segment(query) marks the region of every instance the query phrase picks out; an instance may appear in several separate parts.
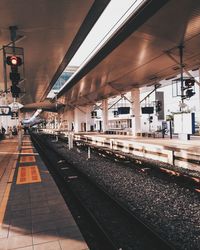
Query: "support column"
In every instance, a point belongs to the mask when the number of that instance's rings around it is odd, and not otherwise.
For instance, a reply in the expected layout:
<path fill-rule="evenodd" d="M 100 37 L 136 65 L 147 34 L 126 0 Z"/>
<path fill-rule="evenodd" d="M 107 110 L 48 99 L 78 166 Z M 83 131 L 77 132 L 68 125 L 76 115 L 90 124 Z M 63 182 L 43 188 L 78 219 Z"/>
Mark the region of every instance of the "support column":
<path fill-rule="evenodd" d="M 66 118 L 67 120 L 67 125 L 68 131 L 72 131 L 75 129 L 73 128 L 74 122 L 74 110 L 70 110 L 68 111 L 67 112 Z"/>
<path fill-rule="evenodd" d="M 80 121 L 79 116 L 79 111 L 76 107 L 74 110 L 74 132 L 77 133 L 80 131 L 80 125 L 78 124 L 80 123 L 79 119 Z"/>
<path fill-rule="evenodd" d="M 197 113 L 200 109 L 200 85 L 198 85 L 199 97 L 198 95 L 199 101 L 199 107 Z M 200 83 L 200 68 L 199 71 L 199 76 L 198 80 Z"/>
<path fill-rule="evenodd" d="M 102 113 L 103 125 L 102 123 L 103 127 L 102 125 L 103 132 L 107 131 L 108 129 L 108 100 L 106 99 L 102 101 Z"/>
<path fill-rule="evenodd" d="M 133 89 L 131 92 L 132 102 L 132 114 L 134 115 L 132 119 L 132 135 L 135 136 L 137 135 L 137 133 L 141 132 L 141 113 L 140 109 L 141 111 L 140 102 L 140 90 L 138 87 L 137 89 Z"/>
<path fill-rule="evenodd" d="M 25 113 L 22 113 L 19 109 L 18 111 L 18 151 L 22 150 L 21 149 L 22 143 L 22 128 L 21 123 L 24 118 L 25 120 Z"/>
<path fill-rule="evenodd" d="M 75 108 L 74 113 L 74 132 L 77 133 L 82 131 L 82 132 L 86 130 L 86 113 L 84 107 L 78 107 L 80 108 Z"/>
<path fill-rule="evenodd" d="M 91 113 L 93 110 L 93 106 L 88 105 L 86 108 L 86 131 L 93 131 L 94 129 L 94 120 L 95 119 L 91 118 Z"/>
<path fill-rule="evenodd" d="M 54 129 L 58 128 L 57 127 L 57 118 L 55 114 L 54 121 Z"/>

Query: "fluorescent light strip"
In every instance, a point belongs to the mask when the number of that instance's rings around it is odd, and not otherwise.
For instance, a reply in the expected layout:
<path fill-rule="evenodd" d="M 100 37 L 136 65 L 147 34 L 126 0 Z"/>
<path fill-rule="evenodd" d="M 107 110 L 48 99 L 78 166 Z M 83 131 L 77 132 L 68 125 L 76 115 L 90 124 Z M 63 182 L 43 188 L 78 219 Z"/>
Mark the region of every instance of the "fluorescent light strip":
<path fill-rule="evenodd" d="M 66 68 L 66 70 L 68 66 L 80 66 L 76 72 L 71 76 L 59 90 L 59 92 L 66 86 L 85 65 L 102 47 L 118 30 L 136 11 L 140 6 L 144 4 L 147 0 L 128 0 L 124 1 L 112 0 L 111 1 L 98 20 L 76 53 Z M 98 39 L 97 41 L 97 37 L 101 37 Z M 85 53 L 87 50 L 87 54 Z M 95 42 L 94 40 L 95 37 Z"/>
<path fill-rule="evenodd" d="M 144 0 L 127 0 L 124 2 L 116 0 L 112 0 L 108 6 L 102 14 L 82 44 L 70 62 L 68 66 L 75 66 L 73 65 L 79 66 L 87 60 L 91 58 L 97 51 L 113 34 L 117 32 L 117 31 L 130 17 L 133 13 L 139 6 L 145 2 Z"/>

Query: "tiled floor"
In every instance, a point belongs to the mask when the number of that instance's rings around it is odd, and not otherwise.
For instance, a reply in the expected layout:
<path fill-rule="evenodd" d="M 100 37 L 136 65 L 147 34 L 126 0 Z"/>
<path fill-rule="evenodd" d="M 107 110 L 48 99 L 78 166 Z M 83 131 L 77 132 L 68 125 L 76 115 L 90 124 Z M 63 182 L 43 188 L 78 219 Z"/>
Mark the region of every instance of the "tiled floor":
<path fill-rule="evenodd" d="M 13 139 L 7 141 L 5 154 L 0 154 L 0 168 L 4 168 L 5 161 L 3 160 L 6 155 L 9 155 L 9 160 L 6 166 L 6 169 L 2 175 L 0 182 L 0 250 L 16 249 L 21 250 L 83 250 L 88 248 L 75 222 L 58 189 L 47 169 L 34 148 L 28 136 L 23 138 L 22 151 L 17 160 L 17 140 Z M 20 167 L 29 168 L 32 166 L 36 166 L 39 171 L 38 173 L 42 179 L 36 177 L 36 182 L 32 182 L 32 178 L 28 178 L 29 183 L 21 184 L 17 184 L 17 177 L 20 171 L 18 171 Z M 3 142 L 0 142 L 0 153 L 3 152 Z M 27 178 L 22 172 L 21 178 Z"/>

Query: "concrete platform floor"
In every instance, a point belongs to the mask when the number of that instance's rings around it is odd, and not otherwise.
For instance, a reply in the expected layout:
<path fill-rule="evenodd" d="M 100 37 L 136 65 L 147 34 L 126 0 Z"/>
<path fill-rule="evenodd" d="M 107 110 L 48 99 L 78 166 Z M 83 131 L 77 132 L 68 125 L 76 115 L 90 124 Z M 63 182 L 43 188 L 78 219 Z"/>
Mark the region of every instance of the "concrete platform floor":
<path fill-rule="evenodd" d="M 0 170 L 1 174 L 0 179 L 0 250 L 18 249 L 19 250 L 84 250 L 88 248 L 68 208 L 51 176 L 31 142 L 29 136 L 24 136 L 21 152 L 18 155 L 17 146 L 17 138 L 4 140 L 0 142 Z"/>
<path fill-rule="evenodd" d="M 76 140 L 83 140 L 96 146 L 105 147 L 116 150 L 133 155 L 147 159 L 153 160 L 159 162 L 163 162 L 169 164 L 172 168 L 175 166 L 180 168 L 184 171 L 195 171 L 195 175 L 199 175 L 200 171 L 200 164 L 199 166 L 200 158 L 200 136 L 192 136 L 191 139 L 186 141 L 180 140 L 176 137 L 172 138 L 174 139 L 166 138 L 138 137 L 129 136 L 125 135 L 119 135 L 96 133 L 86 133 L 78 133 L 74 135 Z M 193 175 L 193 172 L 189 173 Z"/>

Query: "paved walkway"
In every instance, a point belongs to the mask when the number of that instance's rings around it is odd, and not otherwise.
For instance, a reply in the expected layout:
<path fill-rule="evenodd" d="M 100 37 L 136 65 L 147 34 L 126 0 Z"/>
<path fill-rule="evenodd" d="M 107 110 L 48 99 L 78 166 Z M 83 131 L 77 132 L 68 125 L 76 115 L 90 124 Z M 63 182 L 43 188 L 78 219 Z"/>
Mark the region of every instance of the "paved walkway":
<path fill-rule="evenodd" d="M 0 168 L 1 172 L 0 187 L 0 250 L 18 249 L 19 250 L 84 250 L 88 248 L 75 222 L 58 189 L 52 178 L 37 152 L 33 146 L 28 136 L 24 136 L 22 148 L 18 158 L 17 145 L 17 139 L 11 139 L 0 142 Z"/>

